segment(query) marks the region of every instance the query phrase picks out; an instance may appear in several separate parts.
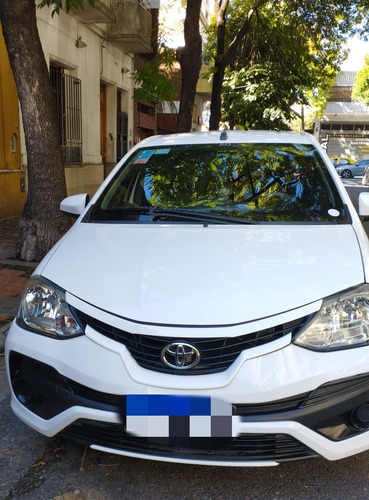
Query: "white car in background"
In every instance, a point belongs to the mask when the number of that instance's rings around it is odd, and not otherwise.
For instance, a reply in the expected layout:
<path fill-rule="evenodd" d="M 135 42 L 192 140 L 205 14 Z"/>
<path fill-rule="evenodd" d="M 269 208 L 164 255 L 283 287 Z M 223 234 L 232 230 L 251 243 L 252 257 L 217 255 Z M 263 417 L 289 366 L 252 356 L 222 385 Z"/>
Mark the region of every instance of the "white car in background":
<path fill-rule="evenodd" d="M 155 136 L 138 143 L 120 162 L 88 204 L 86 195 L 71 196 L 62 202 L 61 210 L 80 217 L 38 266 L 24 291 L 19 312 L 8 334 L 5 355 L 14 413 L 25 422 L 45 436 L 59 435 L 100 450 L 134 457 L 198 464 L 245 466 L 266 465 L 316 456 L 336 460 L 369 449 L 369 246 L 362 224 L 330 160 L 311 135 L 289 133 L 232 131 Z M 369 216 L 368 193 L 360 195 L 360 214 Z"/>

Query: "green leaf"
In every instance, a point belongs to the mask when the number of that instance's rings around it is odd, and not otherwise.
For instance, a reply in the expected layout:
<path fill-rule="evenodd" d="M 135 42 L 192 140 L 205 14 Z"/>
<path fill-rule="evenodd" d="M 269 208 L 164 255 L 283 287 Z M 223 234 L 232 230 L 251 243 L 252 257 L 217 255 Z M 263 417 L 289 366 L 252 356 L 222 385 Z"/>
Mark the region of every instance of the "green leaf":
<path fill-rule="evenodd" d="M 38 5 L 37 3 L 37 8 L 41 8 L 47 6 L 53 8 L 51 13 L 52 17 L 56 14 L 60 15 L 60 10 L 63 10 L 63 5 L 62 0 L 42 0 Z M 84 8 L 84 0 L 65 0 L 65 8 L 66 12 L 72 11 L 83 10 Z M 88 0 L 88 1 L 92 7 L 95 7 L 95 0 Z"/>
<path fill-rule="evenodd" d="M 356 77 L 356 81 L 353 87 L 352 98 L 357 101 L 362 103 L 368 106 L 369 104 L 369 55 L 367 54 L 364 59 L 364 65 L 362 69 L 358 71 Z"/>
<path fill-rule="evenodd" d="M 175 52 L 161 44 L 158 51 L 157 55 L 153 61 L 149 61 L 143 66 L 135 70 L 132 77 L 135 82 L 136 86 L 134 93 L 135 100 L 145 102 L 151 102 L 155 101 L 159 103 L 166 101 L 173 102 L 177 92 L 172 81 L 174 64 L 176 63 Z"/>

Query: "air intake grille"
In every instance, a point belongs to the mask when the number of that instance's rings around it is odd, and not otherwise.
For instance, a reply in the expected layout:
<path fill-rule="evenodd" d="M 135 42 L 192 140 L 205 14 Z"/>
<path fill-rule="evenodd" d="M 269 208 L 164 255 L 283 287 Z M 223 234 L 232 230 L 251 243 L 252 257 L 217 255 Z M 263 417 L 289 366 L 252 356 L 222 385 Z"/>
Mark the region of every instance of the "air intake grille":
<path fill-rule="evenodd" d="M 73 311 L 85 328 L 87 324 L 101 334 L 120 343 L 125 345 L 135 360 L 141 367 L 158 372 L 180 375 L 191 375 L 210 374 L 224 371 L 232 364 L 242 351 L 263 345 L 281 338 L 291 333 L 294 335 L 309 321 L 310 315 L 294 321 L 238 337 L 228 338 L 172 338 L 133 334 L 116 328 L 100 321 L 79 311 Z M 171 342 L 189 342 L 201 352 L 201 359 L 198 365 L 189 370 L 176 370 L 165 365 L 161 359 L 161 350 Z"/>
<path fill-rule="evenodd" d="M 233 438 L 141 438 L 128 435 L 124 430 L 123 425 L 83 420 L 79 420 L 64 430 L 60 435 L 64 438 L 90 445 L 98 445 L 118 450 L 124 450 L 130 452 L 151 455 L 175 458 L 174 457 L 200 460 L 239 461 L 271 460 L 279 462 L 317 456 L 315 452 L 290 436 L 281 434 L 246 434 Z"/>

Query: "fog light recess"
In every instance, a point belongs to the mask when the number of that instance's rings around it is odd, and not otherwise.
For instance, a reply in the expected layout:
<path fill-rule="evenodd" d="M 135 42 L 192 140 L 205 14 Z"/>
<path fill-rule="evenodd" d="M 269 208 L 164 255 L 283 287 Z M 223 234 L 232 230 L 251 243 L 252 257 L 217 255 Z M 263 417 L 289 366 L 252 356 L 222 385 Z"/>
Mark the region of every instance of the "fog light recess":
<path fill-rule="evenodd" d="M 13 390 L 15 395 L 20 402 L 29 409 L 39 404 L 40 400 L 39 395 L 35 392 L 33 388 L 24 381 L 17 381 L 13 386 Z"/>
<path fill-rule="evenodd" d="M 351 413 L 349 419 L 349 424 L 352 428 L 361 430 L 365 430 L 369 429 L 369 402 L 367 402 L 354 409 Z"/>

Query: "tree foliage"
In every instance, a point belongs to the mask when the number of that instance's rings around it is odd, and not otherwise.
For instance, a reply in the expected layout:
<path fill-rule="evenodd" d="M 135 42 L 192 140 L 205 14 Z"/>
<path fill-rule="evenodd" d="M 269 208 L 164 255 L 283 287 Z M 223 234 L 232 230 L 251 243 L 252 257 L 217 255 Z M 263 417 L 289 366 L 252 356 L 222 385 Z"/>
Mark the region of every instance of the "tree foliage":
<path fill-rule="evenodd" d="M 278 3 L 266 0 L 216 0 L 216 15 L 213 21 L 207 47 L 207 56 L 213 63 L 214 67 L 211 128 L 218 128 L 219 118 L 250 128 L 287 128 L 291 117 L 291 105 L 296 102 L 311 103 L 318 107 L 322 105 L 326 94 L 332 83 L 345 54 L 343 47 L 346 38 L 353 33 L 357 22 L 361 19 L 367 7 L 364 2 L 355 2 L 351 0 L 301 0 L 297 3 L 293 0 L 288 0 Z M 222 90 L 223 83 L 223 115 L 220 111 Z"/>
<path fill-rule="evenodd" d="M 362 69 L 358 71 L 356 77 L 356 81 L 353 87 L 352 98 L 357 101 L 358 101 L 367 106 L 369 106 L 369 55 L 367 54 L 364 59 L 364 65 Z"/>
<path fill-rule="evenodd" d="M 155 58 L 151 61 L 147 61 L 143 66 L 136 68 L 132 76 L 135 83 L 134 96 L 135 100 L 143 102 L 150 102 L 155 101 L 159 103 L 166 101 L 172 102 L 176 95 L 176 90 L 171 80 L 172 71 L 176 62 L 176 57 L 174 51 L 166 47 L 161 43 Z"/>
<path fill-rule="evenodd" d="M 178 97 L 178 93 L 173 81 L 173 70 L 175 62 L 179 63 L 181 73 L 180 102 L 177 120 L 177 132 L 186 132 L 191 131 L 192 123 L 192 114 L 195 98 L 197 83 L 202 61 L 202 40 L 199 28 L 200 12 L 202 0 L 189 0 L 185 2 L 173 0 L 164 2 L 160 7 L 173 16 L 174 7 L 182 11 L 185 4 L 184 21 L 184 47 L 178 47 L 175 52 L 170 49 L 162 42 L 155 58 L 143 66 L 136 69 L 134 73 L 133 78 L 137 86 L 134 93 L 135 100 L 149 102 L 154 100 L 160 103 L 166 101 L 172 103 L 174 99 Z M 161 28 L 163 36 L 170 35 L 170 30 Z M 180 24 L 177 19 L 176 26 Z M 180 71 L 176 71 L 176 77 Z"/>
<path fill-rule="evenodd" d="M 225 119 L 247 128 L 288 129 L 293 115 L 292 106 L 296 103 L 317 105 L 319 97 L 329 89 L 336 73 L 338 63 L 342 60 L 343 54 L 339 45 L 334 44 L 324 49 L 318 41 L 314 42 L 306 36 L 303 26 L 293 26 L 278 4 L 274 9 L 266 9 L 258 14 L 258 30 L 252 30 L 248 38 L 243 42 L 238 57 L 230 64 L 225 77 L 224 102 L 223 115 Z"/>

